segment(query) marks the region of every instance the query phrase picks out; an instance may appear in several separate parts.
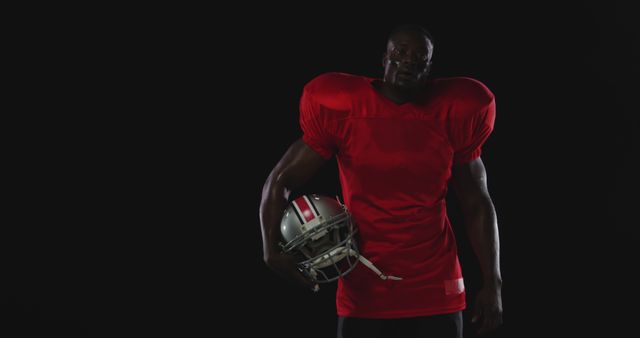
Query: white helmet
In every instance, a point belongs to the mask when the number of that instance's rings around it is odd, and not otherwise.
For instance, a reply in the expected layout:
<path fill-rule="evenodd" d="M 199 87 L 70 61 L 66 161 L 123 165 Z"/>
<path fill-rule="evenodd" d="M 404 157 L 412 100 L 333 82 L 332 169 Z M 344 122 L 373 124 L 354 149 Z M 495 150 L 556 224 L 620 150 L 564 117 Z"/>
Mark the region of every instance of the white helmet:
<path fill-rule="evenodd" d="M 280 244 L 285 252 L 299 256 L 298 268 L 308 277 L 317 282 L 331 282 L 349 273 L 356 265 L 359 257 L 354 236 L 356 230 L 351 220 L 351 216 L 343 204 L 336 199 L 315 194 L 299 196 L 289 204 L 284 213 L 281 223 L 281 232 L 285 242 Z"/>
<path fill-rule="evenodd" d="M 368 260 L 359 254 L 355 238 L 356 229 L 351 219 L 351 215 L 343 204 L 337 199 L 315 194 L 299 196 L 289 204 L 284 213 L 281 223 L 281 233 L 286 243 L 281 243 L 284 252 L 298 256 L 298 269 L 313 281 L 322 283 L 331 282 L 346 275 L 354 269 L 357 263 L 361 262 L 378 275 L 382 280 L 401 280 L 402 278 L 385 275 Z"/>

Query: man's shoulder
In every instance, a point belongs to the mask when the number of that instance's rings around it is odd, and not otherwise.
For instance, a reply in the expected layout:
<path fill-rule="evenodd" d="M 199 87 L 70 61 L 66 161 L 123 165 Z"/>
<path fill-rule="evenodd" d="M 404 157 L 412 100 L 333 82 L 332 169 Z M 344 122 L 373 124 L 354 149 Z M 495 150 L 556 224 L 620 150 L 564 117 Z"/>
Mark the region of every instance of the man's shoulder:
<path fill-rule="evenodd" d="M 463 98 L 470 100 L 472 102 L 479 104 L 488 104 L 494 100 L 494 94 L 485 84 L 475 78 L 467 77 L 447 77 L 445 78 L 440 78 L 435 80 L 435 82 L 442 90 L 445 95 L 458 99 Z"/>
<path fill-rule="evenodd" d="M 441 94 L 441 99 L 451 105 L 454 109 L 449 110 L 448 118 L 465 120 L 470 119 L 474 119 L 487 110 L 494 102 L 494 95 L 487 86 L 478 80 L 468 77 L 451 77 L 438 79 L 434 81 Z"/>
<path fill-rule="evenodd" d="M 304 90 L 304 95 L 312 99 L 318 103 L 331 108 L 341 110 L 348 109 L 355 96 L 359 95 L 363 90 L 367 78 L 360 76 L 345 73 L 333 72 L 320 74 L 314 78 L 305 85 Z"/>

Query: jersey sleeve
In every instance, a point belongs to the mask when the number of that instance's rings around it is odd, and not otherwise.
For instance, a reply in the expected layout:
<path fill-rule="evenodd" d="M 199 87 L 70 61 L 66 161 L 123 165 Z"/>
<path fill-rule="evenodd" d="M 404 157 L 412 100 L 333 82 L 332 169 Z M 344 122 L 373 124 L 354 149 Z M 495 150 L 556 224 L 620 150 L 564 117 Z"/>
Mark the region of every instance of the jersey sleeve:
<path fill-rule="evenodd" d="M 483 93 L 479 96 L 477 90 L 471 97 L 472 102 L 464 105 L 461 112 L 451 122 L 452 126 L 452 143 L 454 150 L 453 164 L 461 164 L 470 162 L 477 158 L 481 155 L 483 145 L 493 131 L 496 113 L 494 95 L 483 85 L 481 85 Z"/>
<path fill-rule="evenodd" d="M 303 135 L 302 139 L 309 147 L 326 159 L 331 158 L 337 151 L 337 143 L 332 119 L 335 117 L 331 108 L 327 106 L 325 97 L 328 93 L 324 93 L 322 87 L 327 84 L 322 76 L 313 80 L 305 86 L 300 102 L 300 116 L 299 120 Z"/>

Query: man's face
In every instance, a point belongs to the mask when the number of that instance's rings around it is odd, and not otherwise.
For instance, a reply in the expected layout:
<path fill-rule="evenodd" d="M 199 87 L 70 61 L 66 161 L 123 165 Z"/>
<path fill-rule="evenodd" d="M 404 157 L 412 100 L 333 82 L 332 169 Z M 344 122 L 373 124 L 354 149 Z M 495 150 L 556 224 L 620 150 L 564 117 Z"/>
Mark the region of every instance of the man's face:
<path fill-rule="evenodd" d="M 433 49 L 432 45 L 424 36 L 413 33 L 401 32 L 392 36 L 387 45 L 387 50 L 383 58 L 383 63 L 385 70 L 384 77 L 384 81 L 389 84 L 398 87 L 408 89 L 416 88 L 424 83 L 429 71 Z"/>

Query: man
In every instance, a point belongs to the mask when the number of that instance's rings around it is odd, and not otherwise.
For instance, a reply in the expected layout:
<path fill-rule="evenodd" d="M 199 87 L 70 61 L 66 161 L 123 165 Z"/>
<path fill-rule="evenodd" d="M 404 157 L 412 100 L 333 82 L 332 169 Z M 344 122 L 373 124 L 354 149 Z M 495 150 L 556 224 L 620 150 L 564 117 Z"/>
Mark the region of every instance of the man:
<path fill-rule="evenodd" d="M 337 157 L 344 202 L 358 228 L 360 252 L 384 272 L 402 278 L 398 280 L 382 280 L 361 265 L 339 280 L 337 293 L 338 337 L 421 337 L 427 335 L 441 337 L 462 337 L 462 311 L 466 307 L 464 286 L 453 232 L 446 213 L 445 196 L 450 178 L 461 205 L 470 242 L 481 266 L 484 282 L 477 296 L 471 322 L 478 323 L 480 335 L 501 325 L 502 315 L 498 230 L 495 210 L 487 189 L 485 168 L 480 157 L 482 145 L 492 131 L 495 117 L 494 95 L 483 84 L 470 78 L 428 79 L 434 44 L 428 32 L 419 26 L 405 25 L 396 29 L 390 34 L 383 59 L 384 75 L 382 80 L 339 73 L 322 74 L 305 85 L 300 105 L 300 123 L 304 136 L 291 146 L 273 170 L 264 185 L 260 213 L 263 236 L 264 262 L 277 273 L 312 288 L 314 284 L 297 271 L 294 258 L 281 253 L 278 243 L 281 238 L 279 226 L 291 192 L 300 187 L 333 155 Z"/>

